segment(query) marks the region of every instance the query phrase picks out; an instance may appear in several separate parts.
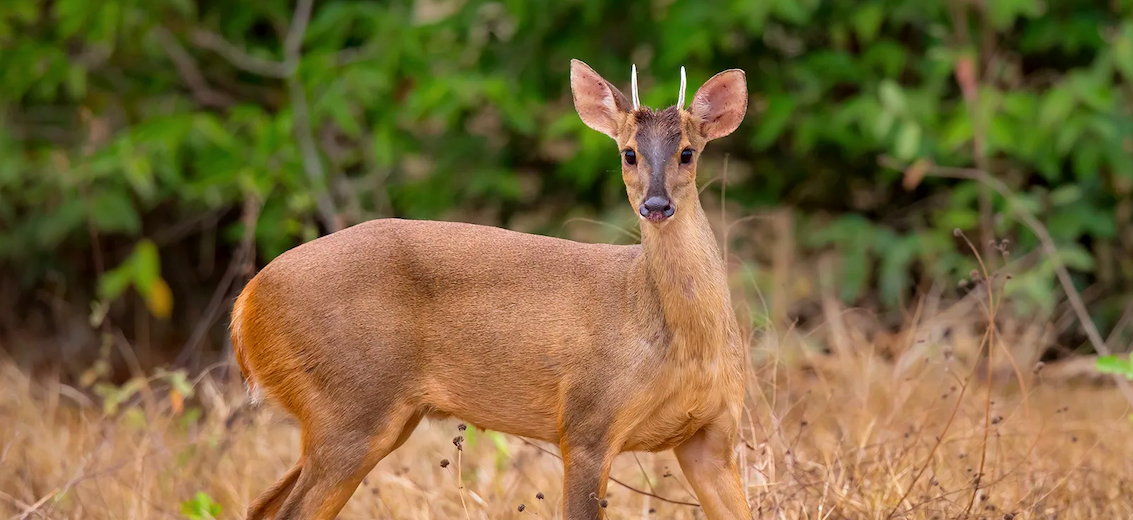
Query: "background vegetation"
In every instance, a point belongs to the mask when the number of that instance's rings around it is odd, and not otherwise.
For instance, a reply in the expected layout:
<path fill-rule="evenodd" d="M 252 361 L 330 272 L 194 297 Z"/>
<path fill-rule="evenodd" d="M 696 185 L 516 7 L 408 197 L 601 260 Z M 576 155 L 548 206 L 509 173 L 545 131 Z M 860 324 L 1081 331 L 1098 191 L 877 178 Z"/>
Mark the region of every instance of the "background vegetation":
<path fill-rule="evenodd" d="M 753 313 L 753 324 L 812 316 L 804 302 L 822 282 L 805 265 L 826 258 L 839 301 L 875 310 L 890 325 L 932 283 L 952 285 L 976 264 L 953 230 L 961 229 L 981 246 L 1008 237 L 1015 251 L 1034 252 L 1038 242 L 1013 216 L 1018 207 L 1041 216 L 1103 331 L 1117 324 L 1133 283 L 1133 2 L 1072 0 L 661 1 L 627 3 L 593 0 L 551 2 L 446 0 L 367 2 L 321 0 L 293 24 L 293 2 L 277 0 L 247 4 L 185 0 L 8 0 L 0 8 L 0 254 L 4 328 L 42 336 L 99 324 L 104 315 L 154 363 L 165 359 L 147 345 L 179 345 L 180 363 L 221 348 L 227 303 L 255 267 L 302 241 L 369 218 L 389 216 L 467 220 L 590 240 L 629 240 L 600 226 L 563 223 L 582 216 L 634 231 L 609 139 L 584 127 L 570 105 L 568 59 L 580 58 L 626 89 L 631 61 L 640 69 L 643 102 L 657 107 L 675 102 L 680 65 L 688 70 L 692 90 L 719 69 L 745 68 L 752 97 L 750 114 L 737 134 L 713 146 L 701 174 L 706 198 L 723 199 L 736 213 L 767 215 L 732 229 L 737 261 L 777 308 Z M 1062 299 L 1050 258 L 1026 254 L 1016 259 L 1016 278 L 1008 289 L 1016 311 L 1057 317 Z M 1010 199 L 971 179 L 939 178 L 940 166 L 982 169 L 1015 193 Z M 773 253 L 789 239 L 794 278 L 789 291 L 772 282 Z M 1077 325 L 1060 328 L 1070 349 L 1083 340 Z M 91 335 L 81 352 L 97 351 L 98 337 Z M 254 258 L 242 255 L 241 242 L 254 247 Z"/>

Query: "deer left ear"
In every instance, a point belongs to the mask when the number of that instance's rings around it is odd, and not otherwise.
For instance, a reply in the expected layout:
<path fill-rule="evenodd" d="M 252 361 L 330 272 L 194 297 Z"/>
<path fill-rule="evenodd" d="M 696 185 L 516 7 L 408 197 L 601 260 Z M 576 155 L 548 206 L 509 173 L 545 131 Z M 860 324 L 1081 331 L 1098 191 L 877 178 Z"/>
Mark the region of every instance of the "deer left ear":
<path fill-rule="evenodd" d="M 580 60 L 571 59 L 570 82 L 575 108 L 582 121 L 589 127 L 615 139 L 619 127 L 630 112 L 630 104 L 619 90 Z"/>
<path fill-rule="evenodd" d="M 736 130 L 746 115 L 748 96 L 746 84 L 746 75 L 742 69 L 731 69 L 716 74 L 697 90 L 688 112 L 699 122 L 698 128 L 703 137 L 708 140 L 717 139 L 728 135 Z"/>

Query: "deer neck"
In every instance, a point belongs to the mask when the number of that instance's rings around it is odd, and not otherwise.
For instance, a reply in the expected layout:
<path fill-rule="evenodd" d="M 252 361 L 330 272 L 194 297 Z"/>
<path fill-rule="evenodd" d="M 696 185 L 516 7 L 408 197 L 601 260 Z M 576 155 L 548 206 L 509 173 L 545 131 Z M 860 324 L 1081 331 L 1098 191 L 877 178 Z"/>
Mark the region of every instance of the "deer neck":
<path fill-rule="evenodd" d="M 697 200 L 695 207 L 685 208 L 686 214 L 660 227 L 646 224 L 642 226 L 643 270 L 647 283 L 657 292 L 664 326 L 673 339 L 673 354 L 686 359 L 705 359 L 721 355 L 730 348 L 730 333 L 736 329 L 735 317 L 731 306 L 725 268 L 715 237 L 702 208 Z"/>

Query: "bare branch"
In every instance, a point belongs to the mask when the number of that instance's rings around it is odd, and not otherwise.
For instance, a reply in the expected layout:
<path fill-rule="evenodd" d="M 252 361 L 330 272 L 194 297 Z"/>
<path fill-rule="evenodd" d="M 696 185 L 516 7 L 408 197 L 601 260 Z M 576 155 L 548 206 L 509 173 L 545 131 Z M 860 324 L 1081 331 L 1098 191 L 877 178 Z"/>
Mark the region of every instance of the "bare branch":
<path fill-rule="evenodd" d="M 259 201 L 251 192 L 245 195 L 243 213 L 241 219 L 244 227 L 243 234 L 238 250 L 232 258 L 221 280 L 213 294 L 207 307 L 188 340 L 182 348 L 175 361 L 175 365 L 182 365 L 198 353 L 200 343 L 205 337 L 208 331 L 220 316 L 221 307 L 227 300 L 230 289 L 247 263 L 253 260 L 255 256 L 255 232 L 261 208 Z M 237 291 L 242 289 L 242 284 L 236 287 Z"/>
<path fill-rule="evenodd" d="M 180 44 L 165 27 L 156 27 L 153 31 L 155 38 L 169 56 L 176 67 L 181 77 L 189 87 L 194 98 L 203 105 L 223 108 L 236 103 L 233 98 L 222 92 L 213 89 L 207 82 L 196 62 L 192 57 Z"/>
<path fill-rule="evenodd" d="M 213 51 L 220 55 L 233 65 L 246 71 L 264 76 L 282 79 L 288 77 L 293 71 L 294 66 L 288 67 L 288 63 L 263 59 L 249 54 L 244 50 L 229 42 L 219 35 L 211 32 L 195 28 L 190 34 L 190 38 L 194 45 Z"/>
<path fill-rule="evenodd" d="M 301 48 L 312 10 L 313 0 L 299 0 L 285 42 L 285 62 L 290 70 L 287 81 L 295 125 L 295 134 L 297 138 L 305 172 L 317 190 L 317 205 L 324 226 L 330 233 L 339 229 L 336 207 L 330 194 L 325 172 L 320 158 L 310 117 L 310 112 L 305 90 L 296 72 L 301 58 Z"/>
<path fill-rule="evenodd" d="M 667 498 L 663 496 L 635 488 L 611 476 L 610 475 L 609 480 L 631 491 L 642 495 L 651 497 L 668 503 L 696 507 L 700 507 L 699 503 L 688 502 Z M 544 453 L 561 460 L 561 456 L 522 437 L 518 437 L 522 442 L 539 450 Z"/>
<path fill-rule="evenodd" d="M 297 64 L 300 56 L 300 53 L 306 30 L 310 20 L 313 6 L 313 0 L 298 0 L 289 30 L 284 43 L 285 61 L 293 64 Z"/>
<path fill-rule="evenodd" d="M 208 31 L 194 30 L 191 34 L 192 41 L 198 46 L 212 50 L 240 69 L 265 76 L 286 80 L 289 95 L 294 116 L 295 136 L 298 142 L 304 170 L 316 193 L 316 200 L 321 221 L 329 233 L 339 230 L 337 211 L 329 190 L 326 173 L 321 161 L 315 139 L 306 93 L 297 72 L 301 57 L 302 45 L 313 9 L 313 0 L 298 0 L 284 43 L 284 61 L 265 60 L 251 55 L 217 35 Z"/>
<path fill-rule="evenodd" d="M 947 167 L 932 165 L 927 169 L 927 174 L 939 177 L 973 180 L 993 189 L 1005 199 L 1011 202 L 1010 207 L 1018 219 L 1036 235 L 1046 256 L 1051 259 L 1058 279 L 1075 313 L 1095 351 L 1103 355 L 1110 355 L 1112 351 L 1101 336 L 1096 326 L 1091 319 L 1079 292 L 1075 289 L 1069 272 L 1061 259 L 1057 246 L 1046 227 L 1023 205 L 1017 202 L 1017 198 L 1007 185 L 980 169 Z M 1133 389 L 1121 374 L 1114 374 L 1113 379 L 1129 403 L 1133 406 Z M 884 166 L 903 169 L 888 159 L 881 159 Z"/>

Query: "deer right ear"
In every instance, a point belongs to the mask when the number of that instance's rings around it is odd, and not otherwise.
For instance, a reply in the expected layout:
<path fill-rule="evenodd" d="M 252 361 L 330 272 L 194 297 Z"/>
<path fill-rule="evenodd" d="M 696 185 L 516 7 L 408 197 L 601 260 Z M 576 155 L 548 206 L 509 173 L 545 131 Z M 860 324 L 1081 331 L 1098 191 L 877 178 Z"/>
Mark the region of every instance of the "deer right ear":
<path fill-rule="evenodd" d="M 630 103 L 620 91 L 583 62 L 576 59 L 571 59 L 570 82 L 573 99 L 576 110 L 582 120 L 588 127 L 615 139 L 618 129 L 631 110 Z"/>

